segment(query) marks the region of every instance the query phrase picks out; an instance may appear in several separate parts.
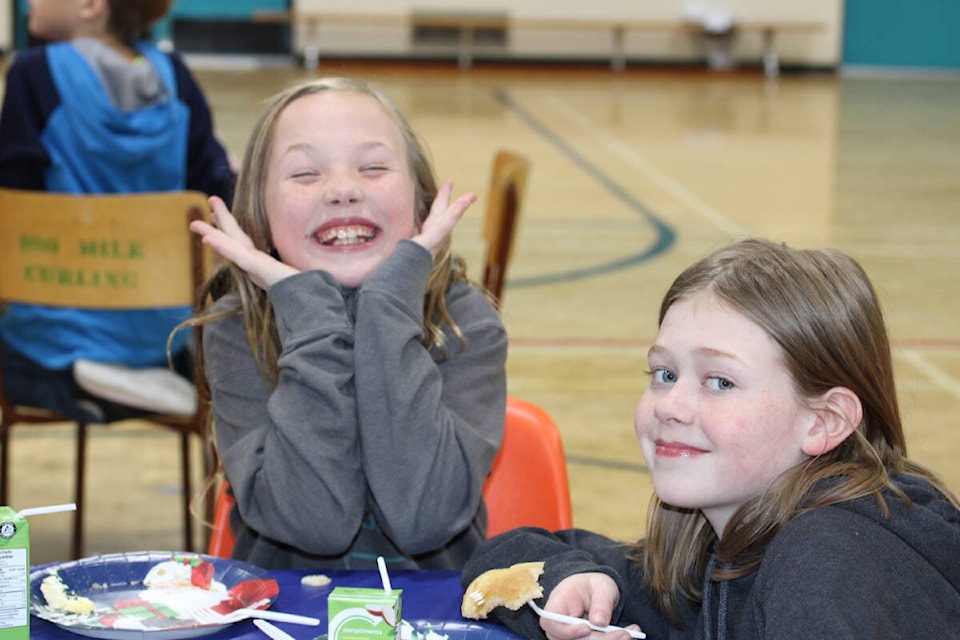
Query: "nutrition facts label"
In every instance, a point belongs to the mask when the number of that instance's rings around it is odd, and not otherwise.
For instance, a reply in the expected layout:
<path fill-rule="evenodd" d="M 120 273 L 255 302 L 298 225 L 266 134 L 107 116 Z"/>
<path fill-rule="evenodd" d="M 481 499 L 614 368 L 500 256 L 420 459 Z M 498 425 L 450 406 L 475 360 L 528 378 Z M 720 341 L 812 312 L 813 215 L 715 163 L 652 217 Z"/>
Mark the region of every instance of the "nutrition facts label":
<path fill-rule="evenodd" d="M 9 549 L 0 549 L 0 629 L 26 626 L 28 622 L 27 579 L 27 550 L 23 548 Z"/>

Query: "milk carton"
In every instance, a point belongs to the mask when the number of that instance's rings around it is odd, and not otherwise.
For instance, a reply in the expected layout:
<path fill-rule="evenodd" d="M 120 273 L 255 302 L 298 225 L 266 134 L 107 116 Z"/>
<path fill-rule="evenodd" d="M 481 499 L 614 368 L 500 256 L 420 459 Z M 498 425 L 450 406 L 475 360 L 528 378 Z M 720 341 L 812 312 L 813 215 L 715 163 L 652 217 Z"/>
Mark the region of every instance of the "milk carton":
<path fill-rule="evenodd" d="M 388 592 L 382 589 L 337 587 L 328 595 L 328 640 L 400 640 L 401 603 L 401 590 L 392 590 Z"/>
<path fill-rule="evenodd" d="M 30 594 L 29 575 L 30 562 L 29 525 L 25 517 L 16 517 L 17 512 L 6 506 L 0 506 L 0 636 L 5 640 L 29 640 L 29 598 Z"/>

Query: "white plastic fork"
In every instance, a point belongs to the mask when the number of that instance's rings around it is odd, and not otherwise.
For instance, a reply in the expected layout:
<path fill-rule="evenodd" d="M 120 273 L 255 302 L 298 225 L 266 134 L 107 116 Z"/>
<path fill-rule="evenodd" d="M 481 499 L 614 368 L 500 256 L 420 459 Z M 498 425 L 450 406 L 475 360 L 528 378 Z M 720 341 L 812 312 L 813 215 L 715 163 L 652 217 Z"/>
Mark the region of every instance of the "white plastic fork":
<path fill-rule="evenodd" d="M 269 620 L 311 626 L 317 626 L 321 623 L 318 618 L 274 611 L 268 609 L 242 608 L 223 614 L 209 607 L 196 609 L 192 613 L 194 620 L 201 624 L 227 624 L 251 618 Z"/>
<path fill-rule="evenodd" d="M 537 605 L 532 599 L 526 603 L 541 617 L 567 624 L 585 624 L 594 630 L 603 632 L 620 631 L 626 631 L 633 638 L 641 640 L 645 639 L 646 635 L 641 631 L 632 630 L 613 625 L 601 626 L 590 623 L 588 619 L 575 617 L 546 611 Z"/>

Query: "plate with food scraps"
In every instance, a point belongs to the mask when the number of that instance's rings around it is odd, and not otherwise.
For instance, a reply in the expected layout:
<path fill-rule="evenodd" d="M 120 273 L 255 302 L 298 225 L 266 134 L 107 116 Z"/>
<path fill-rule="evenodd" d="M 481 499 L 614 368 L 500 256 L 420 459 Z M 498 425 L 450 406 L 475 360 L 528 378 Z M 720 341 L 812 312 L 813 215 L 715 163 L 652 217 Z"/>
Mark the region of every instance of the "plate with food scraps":
<path fill-rule="evenodd" d="M 228 625 L 207 616 L 202 623 L 195 617 L 199 609 L 226 614 L 238 608 L 267 608 L 275 601 L 279 589 L 278 584 L 265 570 L 243 562 L 188 552 L 147 551 L 104 555 L 34 568 L 30 575 L 31 613 L 77 635 L 112 640 L 169 640 L 198 637 L 220 630 Z"/>
<path fill-rule="evenodd" d="M 420 620 L 402 620 L 400 630 L 400 640 L 524 640 L 521 636 L 515 634 L 505 627 L 498 624 L 470 621 L 463 621 L 433 620 L 424 619 Z"/>

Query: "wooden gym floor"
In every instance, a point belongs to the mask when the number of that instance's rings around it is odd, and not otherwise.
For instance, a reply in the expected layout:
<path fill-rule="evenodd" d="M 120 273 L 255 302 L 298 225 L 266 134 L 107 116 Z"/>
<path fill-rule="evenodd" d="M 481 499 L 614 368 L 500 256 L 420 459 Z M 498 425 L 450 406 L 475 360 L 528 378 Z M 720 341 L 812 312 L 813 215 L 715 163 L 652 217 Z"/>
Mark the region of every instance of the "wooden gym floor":
<path fill-rule="evenodd" d="M 378 81 L 392 94 L 429 142 L 440 177 L 454 180 L 456 193 L 471 190 L 481 196 L 456 231 L 455 244 L 477 273 L 481 254 L 480 225 L 492 156 L 502 147 L 528 155 L 533 165 L 503 312 L 512 341 L 508 365 L 510 393 L 542 405 L 559 423 L 567 451 L 576 525 L 625 539 L 641 535 L 651 485 L 632 431 L 633 408 L 644 387 L 645 353 L 655 333 L 656 311 L 661 294 L 681 268 L 713 248 L 743 236 L 762 235 L 800 246 L 835 246 L 852 254 L 867 267 L 882 297 L 892 336 L 911 456 L 942 474 L 954 490 L 960 491 L 960 305 L 957 281 L 960 269 L 960 82 L 957 78 L 860 78 L 820 75 L 765 80 L 757 71 L 714 73 L 704 71 L 633 69 L 617 76 L 604 67 L 455 68 L 453 64 L 383 65 L 331 62 L 321 73 L 354 75 Z M 130 423 L 94 429 L 90 454 L 94 474 L 89 485 L 88 554 L 180 547 L 175 437 L 163 431 Z M 14 442 L 13 507 L 20 508 L 71 501 L 72 429 L 61 427 L 17 428 Z M 239 156 L 263 98 L 307 74 L 295 67 L 253 70 L 196 68 L 196 74 L 208 94 L 222 139 Z M 67 558 L 69 515 L 47 515 L 32 520 L 34 564 Z"/>

